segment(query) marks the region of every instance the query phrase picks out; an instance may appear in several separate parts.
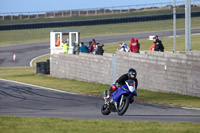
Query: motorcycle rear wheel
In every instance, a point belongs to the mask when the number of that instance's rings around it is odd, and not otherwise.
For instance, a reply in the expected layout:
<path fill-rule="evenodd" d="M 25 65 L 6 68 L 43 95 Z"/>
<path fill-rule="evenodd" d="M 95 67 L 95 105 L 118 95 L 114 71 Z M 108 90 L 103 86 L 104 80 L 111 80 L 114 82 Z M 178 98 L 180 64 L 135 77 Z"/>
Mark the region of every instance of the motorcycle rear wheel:
<path fill-rule="evenodd" d="M 127 110 L 129 106 L 129 98 L 128 97 L 124 97 L 123 102 L 122 100 L 122 105 L 120 108 L 118 104 L 118 115 L 122 116 L 123 115 L 124 115 Z"/>
<path fill-rule="evenodd" d="M 109 111 L 107 106 L 109 105 L 104 104 L 101 109 L 101 113 L 104 115 L 108 115 L 112 112 L 110 111 Z"/>

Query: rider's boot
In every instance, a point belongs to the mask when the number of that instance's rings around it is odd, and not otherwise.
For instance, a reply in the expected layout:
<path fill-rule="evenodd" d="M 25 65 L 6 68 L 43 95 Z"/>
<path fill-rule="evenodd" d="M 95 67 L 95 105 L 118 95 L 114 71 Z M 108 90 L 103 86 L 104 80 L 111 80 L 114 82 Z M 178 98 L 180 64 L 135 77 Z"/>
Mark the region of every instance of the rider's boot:
<path fill-rule="evenodd" d="M 134 96 L 131 100 L 130 98 L 130 103 L 129 101 L 130 104 L 134 102 Z"/>

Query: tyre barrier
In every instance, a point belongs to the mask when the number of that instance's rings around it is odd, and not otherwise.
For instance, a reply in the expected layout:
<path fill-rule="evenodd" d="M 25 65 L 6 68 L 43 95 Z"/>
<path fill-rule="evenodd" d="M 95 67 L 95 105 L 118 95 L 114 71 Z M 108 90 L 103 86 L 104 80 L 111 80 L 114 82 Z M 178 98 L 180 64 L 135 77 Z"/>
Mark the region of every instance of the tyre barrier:
<path fill-rule="evenodd" d="M 123 23 L 136 22 L 153 21 L 160 20 L 164 20 L 173 19 L 173 14 L 158 14 L 160 15 L 155 15 L 137 16 L 126 17 L 116 18 L 96 19 L 92 20 L 71 21 L 61 22 L 50 22 L 36 23 L 18 24 L 14 24 L 0 25 L 0 31 L 7 30 L 15 30 L 30 29 L 47 28 L 63 27 L 80 26 L 86 26 L 97 25 L 112 24 Z M 196 11 L 198 12 L 191 12 L 191 17 L 200 17 L 200 12 Z M 185 13 L 177 13 L 176 16 L 177 20 L 179 18 L 183 18 L 185 17 Z"/>
<path fill-rule="evenodd" d="M 48 60 L 45 62 L 37 62 L 36 67 L 36 74 L 50 74 L 50 61 Z"/>

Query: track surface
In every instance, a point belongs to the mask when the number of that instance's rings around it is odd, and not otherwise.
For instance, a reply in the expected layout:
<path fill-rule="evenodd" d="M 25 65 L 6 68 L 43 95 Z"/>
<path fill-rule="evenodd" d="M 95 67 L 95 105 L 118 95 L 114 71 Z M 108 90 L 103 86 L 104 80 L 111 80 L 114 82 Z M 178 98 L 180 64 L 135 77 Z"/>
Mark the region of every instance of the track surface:
<path fill-rule="evenodd" d="M 17 45 L 0 47 L 0 66 L 29 66 L 30 61 L 34 58 L 44 54 L 48 54 L 50 52 L 49 47 L 50 49 L 50 45 L 49 42 L 39 42 L 41 43 L 36 43 Z M 173 32 L 171 31 L 164 31 L 160 32 L 153 32 L 126 34 L 118 35 L 106 36 L 94 37 L 98 43 L 99 42 L 106 44 L 116 42 L 120 42 L 129 41 L 131 37 L 142 39 L 149 39 L 147 38 L 151 35 L 159 35 L 160 39 L 162 37 L 166 37 L 173 36 Z M 177 36 L 184 35 L 186 31 L 182 30 L 177 30 Z M 200 28 L 196 29 L 192 29 L 192 34 L 200 34 Z M 82 38 L 81 41 L 86 42 L 90 41 L 94 38 Z M 12 59 L 14 52 L 16 55 L 16 59 L 18 59 L 14 62 L 13 63 Z"/>
<path fill-rule="evenodd" d="M 130 105 L 125 115 L 123 116 L 119 116 L 115 113 L 111 113 L 111 115 L 107 116 L 103 116 L 100 111 L 100 109 L 103 103 L 103 98 L 98 98 L 74 94 L 63 92 L 54 91 L 38 87 L 16 83 L 0 79 L 0 115 L 28 116 L 41 117 L 61 117 L 81 119 L 110 119 L 115 120 L 148 121 L 155 121 L 172 122 L 179 121 L 200 122 L 200 109 L 185 109 L 177 107 L 173 107 L 161 105 L 146 103 L 142 103 L 136 102 Z M 0 47 L 0 67 L 5 66 L 29 66 L 30 61 L 34 58 L 41 55 L 49 53 L 49 42 L 42 42 L 38 43 L 26 44 L 19 45 Z M 157 34 L 161 37 L 167 37 L 172 36 L 172 31 L 165 31 L 161 32 L 153 32 L 133 34 L 119 35 L 109 36 L 95 37 L 97 42 L 108 43 L 118 42 L 129 41 L 131 37 L 142 39 L 147 39 L 149 35 L 153 35 Z M 184 30 L 178 30 L 176 35 L 184 35 Z M 12 60 L 13 53 L 16 53 L 17 59 L 15 63 Z M 200 29 L 193 29 L 192 32 L 193 34 L 200 33 Z M 86 42 L 92 40 L 92 38 L 84 38 L 80 40 Z"/>
<path fill-rule="evenodd" d="M 54 91 L 32 86 L 19 84 L 20 83 L 15 83 L 8 81 L 4 81 L 0 79 L 0 115 L 28 116 L 39 117 L 59 117 L 81 119 L 85 120 L 92 119 L 103 119 L 120 120 L 143 121 L 151 121 L 174 122 L 178 121 L 195 122 L 200 122 L 200 110 L 189 109 L 185 109 L 177 107 L 173 107 L 161 105 L 145 103 L 140 103 L 136 102 L 130 105 L 127 111 L 124 116 L 119 116 L 115 113 L 112 113 L 108 116 L 103 116 L 100 111 L 101 106 L 104 102 L 102 98 L 98 98 L 67 93 Z"/>

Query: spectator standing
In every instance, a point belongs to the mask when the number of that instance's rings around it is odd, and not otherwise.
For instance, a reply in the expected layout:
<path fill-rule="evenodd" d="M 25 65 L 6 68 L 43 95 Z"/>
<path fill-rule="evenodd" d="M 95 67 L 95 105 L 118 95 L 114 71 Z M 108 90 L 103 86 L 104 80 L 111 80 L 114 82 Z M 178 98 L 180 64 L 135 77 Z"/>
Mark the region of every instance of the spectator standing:
<path fill-rule="evenodd" d="M 83 53 L 88 53 L 88 47 L 86 45 L 85 46 L 83 42 L 81 42 L 80 52 Z"/>
<path fill-rule="evenodd" d="M 129 49 L 130 47 L 130 52 L 137 53 L 139 53 L 140 45 L 138 42 L 138 38 L 135 39 L 135 41 L 132 37 L 130 43 Z"/>
<path fill-rule="evenodd" d="M 156 37 L 156 41 L 155 45 L 156 43 L 155 47 L 155 51 L 159 51 L 164 52 L 164 45 L 163 45 L 161 40 L 158 39 L 158 35 L 154 36 Z M 157 47 L 157 45 L 158 45 L 158 46 Z"/>
<path fill-rule="evenodd" d="M 92 42 L 93 41 L 89 41 L 89 42 L 83 45 L 87 46 L 88 50 L 89 53 L 90 44 L 91 46 Z"/>
<path fill-rule="evenodd" d="M 89 53 L 93 53 L 94 51 L 94 46 L 96 46 L 96 42 L 95 39 L 93 39 L 91 44 L 89 48 Z"/>
<path fill-rule="evenodd" d="M 60 36 L 59 34 L 56 42 L 56 47 L 60 47 Z"/>
<path fill-rule="evenodd" d="M 131 38 L 130 41 L 129 48 L 131 52 L 131 46 L 133 42 L 134 44 L 134 38 Z"/>
<path fill-rule="evenodd" d="M 96 54 L 97 49 L 98 47 L 97 48 L 97 43 L 94 43 L 93 46 L 94 50 L 93 50 L 92 54 Z"/>
<path fill-rule="evenodd" d="M 76 46 L 75 42 L 72 42 L 73 52 L 73 54 L 76 54 Z"/>
<path fill-rule="evenodd" d="M 150 46 L 149 51 L 159 51 L 164 52 L 164 47 L 161 40 L 159 40 L 157 34 L 154 38 L 153 36 L 153 45 Z"/>
<path fill-rule="evenodd" d="M 105 45 L 103 44 L 97 43 L 96 48 L 95 50 L 97 55 L 103 55 L 104 51 L 103 46 Z"/>
<path fill-rule="evenodd" d="M 69 49 L 69 45 L 67 41 L 66 41 L 62 44 L 63 48 L 63 52 L 65 53 L 68 53 Z"/>

